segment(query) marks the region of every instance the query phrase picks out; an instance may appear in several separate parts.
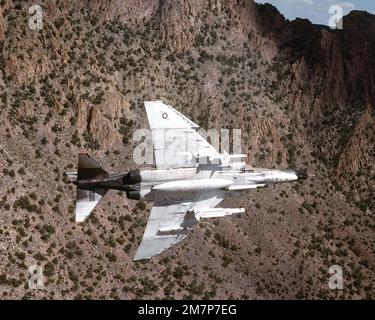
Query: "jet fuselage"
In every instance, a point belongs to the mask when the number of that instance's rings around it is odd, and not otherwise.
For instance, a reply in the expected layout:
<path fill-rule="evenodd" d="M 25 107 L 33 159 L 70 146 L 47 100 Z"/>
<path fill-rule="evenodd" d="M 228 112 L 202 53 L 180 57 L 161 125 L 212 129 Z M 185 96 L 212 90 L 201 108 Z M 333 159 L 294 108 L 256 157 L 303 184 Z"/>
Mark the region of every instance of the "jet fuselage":
<path fill-rule="evenodd" d="M 129 199 L 152 201 L 166 193 L 173 198 L 173 194 L 188 192 L 196 192 L 213 190 L 242 191 L 264 187 L 271 184 L 286 182 L 296 181 L 307 177 L 306 173 L 294 170 L 278 170 L 248 167 L 242 162 L 234 162 L 226 165 L 220 164 L 213 164 L 201 167 L 199 170 L 196 168 L 185 168 L 153 170 L 136 170 L 124 173 L 116 174 L 109 174 L 101 178 L 78 180 L 74 183 L 81 189 L 92 189 L 96 188 L 113 189 L 125 191 Z"/>

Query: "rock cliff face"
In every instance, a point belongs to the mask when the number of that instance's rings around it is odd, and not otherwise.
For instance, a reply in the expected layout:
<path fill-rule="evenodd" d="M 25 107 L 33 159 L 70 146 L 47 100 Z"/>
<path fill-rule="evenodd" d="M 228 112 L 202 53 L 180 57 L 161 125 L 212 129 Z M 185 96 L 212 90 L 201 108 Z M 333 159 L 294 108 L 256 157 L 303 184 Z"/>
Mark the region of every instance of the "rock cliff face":
<path fill-rule="evenodd" d="M 354 175 L 360 171 L 372 178 L 374 171 L 373 164 L 374 134 L 371 128 L 374 118 L 374 82 L 373 75 L 375 71 L 374 64 L 370 57 L 375 53 L 375 38 L 370 34 L 374 29 L 375 17 L 364 12 L 353 11 L 343 19 L 344 30 L 333 31 L 325 28 L 318 28 L 305 21 L 303 28 L 296 22 L 289 23 L 290 34 L 281 44 L 282 55 L 286 60 L 281 61 L 292 61 L 290 83 L 294 98 L 298 97 L 297 104 L 310 106 L 304 116 L 313 128 L 319 128 L 318 139 L 314 142 L 319 144 L 328 137 L 332 138 L 330 147 L 325 149 L 325 159 L 340 177 Z M 300 37 L 299 32 L 310 37 Z M 291 49 L 298 42 L 297 49 Z M 302 53 L 299 48 L 303 48 Z"/>
<path fill-rule="evenodd" d="M 155 15 L 159 9 L 161 1 L 149 0 L 131 0 L 127 1 L 125 7 L 123 1 L 119 0 L 103 0 L 105 1 L 97 0 L 92 1 L 90 0 L 86 0 L 82 6 L 83 7 L 88 7 L 92 10 L 99 13 L 103 13 L 104 17 L 109 20 L 113 19 L 117 17 L 125 23 L 132 24 L 137 24 L 144 23 Z M 77 5 L 81 5 L 80 2 L 73 1 L 73 4 Z"/>
<path fill-rule="evenodd" d="M 337 167 L 337 171 L 339 175 L 347 173 L 355 174 L 364 168 L 369 168 L 373 165 L 374 159 L 374 139 L 373 135 L 375 126 L 375 119 L 373 111 L 371 107 L 368 107 L 359 118 L 355 124 L 352 132 L 340 155 Z"/>
<path fill-rule="evenodd" d="M 17 298 L 198 298 L 374 298 L 374 242 L 375 138 L 374 90 L 375 17 L 357 10 L 344 17 L 344 30 L 332 30 L 301 19 L 287 21 L 272 5 L 260 5 L 251 0 L 129 0 L 59 1 L 45 0 L 43 4 L 43 30 L 30 30 L 28 8 L 35 3 L 24 1 L 0 1 L 0 221 L 0 296 Z M 223 206 L 243 206 L 247 213 L 243 217 L 202 222 L 182 244 L 143 264 L 135 264 L 131 261 L 142 235 L 151 205 L 129 201 L 120 193 L 110 192 L 90 220 L 81 225 L 73 223 L 75 189 L 64 180 L 63 172 L 75 170 L 78 152 L 87 151 L 108 170 L 115 172 L 134 168 L 132 134 L 136 128 L 148 128 L 142 102 L 150 99 L 161 99 L 172 105 L 206 129 L 237 128 L 242 129 L 242 150 L 249 154 L 248 161 L 255 166 L 311 168 L 318 177 L 305 182 L 245 194 L 241 197 L 227 200 Z M 46 282 L 44 291 L 25 290 L 29 266 L 37 263 L 43 267 Z M 329 267 L 334 264 L 342 266 L 345 275 L 343 292 L 332 291 L 327 286 Z"/>
<path fill-rule="evenodd" d="M 1 8 L 0 13 L 0 40 L 2 40 L 4 36 L 6 27 L 5 22 L 3 15 L 3 8 Z"/>

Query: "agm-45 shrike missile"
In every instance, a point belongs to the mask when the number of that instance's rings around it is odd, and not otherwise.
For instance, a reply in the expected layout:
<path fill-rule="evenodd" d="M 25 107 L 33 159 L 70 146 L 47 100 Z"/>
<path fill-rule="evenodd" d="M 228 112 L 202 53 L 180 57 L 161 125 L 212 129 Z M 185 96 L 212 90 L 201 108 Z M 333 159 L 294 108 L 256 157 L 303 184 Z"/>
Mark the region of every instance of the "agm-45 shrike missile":
<path fill-rule="evenodd" d="M 150 201 L 154 202 L 144 234 L 143 238 L 133 260 L 147 259 L 162 252 L 187 236 L 188 231 L 202 218 L 212 218 L 244 213 L 244 208 L 214 208 L 228 195 L 252 189 L 262 188 L 271 184 L 295 181 L 309 177 L 305 171 L 255 168 L 248 166 L 244 160 L 246 155 L 238 154 L 230 155 L 220 153 L 201 136 L 196 130 L 198 126 L 176 110 L 160 101 L 145 102 L 145 107 L 151 131 L 156 169 L 134 170 L 129 172 L 110 174 L 88 155 L 83 153 L 79 155 L 78 166 L 78 173 L 67 173 L 77 187 L 76 213 L 76 222 L 84 221 L 109 189 L 124 191 L 129 199 Z M 179 146 L 178 151 L 174 150 L 177 144 Z M 164 137 L 168 137 L 168 141 L 163 141 Z M 186 149 L 181 151 L 181 145 Z"/>

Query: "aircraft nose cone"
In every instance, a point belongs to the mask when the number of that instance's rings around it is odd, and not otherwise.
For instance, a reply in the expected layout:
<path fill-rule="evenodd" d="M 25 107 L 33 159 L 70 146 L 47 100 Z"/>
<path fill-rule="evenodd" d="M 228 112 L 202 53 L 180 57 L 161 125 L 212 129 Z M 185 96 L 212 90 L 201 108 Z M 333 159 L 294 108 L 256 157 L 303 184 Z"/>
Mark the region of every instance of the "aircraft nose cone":
<path fill-rule="evenodd" d="M 296 176 L 297 174 L 298 179 L 307 179 L 308 177 L 308 175 L 306 171 L 296 171 Z"/>

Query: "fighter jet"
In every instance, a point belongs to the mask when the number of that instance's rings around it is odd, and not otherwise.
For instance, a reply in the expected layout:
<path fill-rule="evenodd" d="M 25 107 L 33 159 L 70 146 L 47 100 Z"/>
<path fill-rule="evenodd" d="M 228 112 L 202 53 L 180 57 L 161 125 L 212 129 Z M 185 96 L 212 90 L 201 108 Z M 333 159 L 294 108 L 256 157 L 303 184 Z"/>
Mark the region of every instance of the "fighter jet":
<path fill-rule="evenodd" d="M 142 240 L 135 255 L 134 260 L 148 259 L 164 251 L 185 238 L 192 227 L 202 219 L 221 217 L 244 213 L 245 208 L 217 208 L 227 195 L 244 191 L 265 187 L 271 184 L 295 181 L 309 177 L 306 172 L 294 170 L 279 170 L 256 168 L 246 165 L 245 154 L 234 154 L 220 153 L 197 132 L 199 126 L 172 107 L 160 101 L 148 101 L 144 103 L 152 138 L 155 169 L 134 170 L 122 173 L 110 173 L 105 170 L 87 154 L 83 153 L 79 154 L 78 167 L 78 172 L 69 174 L 77 188 L 77 194 L 75 214 L 77 222 L 82 222 L 87 218 L 109 189 L 125 191 L 128 198 L 134 200 L 152 201 L 153 205 Z"/>

